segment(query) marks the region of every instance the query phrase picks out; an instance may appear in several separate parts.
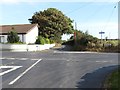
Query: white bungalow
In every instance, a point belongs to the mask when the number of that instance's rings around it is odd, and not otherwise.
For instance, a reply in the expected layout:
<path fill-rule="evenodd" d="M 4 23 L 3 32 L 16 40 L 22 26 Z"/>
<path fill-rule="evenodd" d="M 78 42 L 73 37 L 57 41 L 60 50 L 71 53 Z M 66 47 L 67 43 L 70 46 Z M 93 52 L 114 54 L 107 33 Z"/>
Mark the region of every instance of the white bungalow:
<path fill-rule="evenodd" d="M 36 39 L 38 35 L 38 24 L 20 24 L 18 25 L 1 25 L 0 28 L 0 43 L 7 43 L 7 39 L 8 33 L 9 31 L 14 30 L 17 32 L 21 42 L 28 44 L 29 43 L 35 43 Z"/>

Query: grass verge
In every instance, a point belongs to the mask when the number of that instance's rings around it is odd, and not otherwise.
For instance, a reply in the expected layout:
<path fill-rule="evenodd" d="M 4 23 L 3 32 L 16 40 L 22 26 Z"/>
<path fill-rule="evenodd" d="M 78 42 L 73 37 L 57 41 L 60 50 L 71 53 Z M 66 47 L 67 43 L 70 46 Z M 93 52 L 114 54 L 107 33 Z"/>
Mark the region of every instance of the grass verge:
<path fill-rule="evenodd" d="M 105 88 L 109 88 L 109 90 L 120 90 L 120 84 L 119 86 L 120 80 L 119 82 L 120 74 L 120 68 L 114 71 L 109 75 L 108 76 L 106 79 L 103 87 Z"/>

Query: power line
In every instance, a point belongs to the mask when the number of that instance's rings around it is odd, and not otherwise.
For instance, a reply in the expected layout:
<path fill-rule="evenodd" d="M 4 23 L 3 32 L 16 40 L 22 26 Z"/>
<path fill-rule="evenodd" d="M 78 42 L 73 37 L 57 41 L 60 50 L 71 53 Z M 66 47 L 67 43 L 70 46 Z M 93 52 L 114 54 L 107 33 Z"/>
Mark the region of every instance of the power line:
<path fill-rule="evenodd" d="M 95 10 L 95 12 L 87 17 L 86 16 L 87 20 L 86 18 L 87 22 L 86 20 L 87 23 L 91 18 L 92 20 L 92 17 L 99 13 L 99 12 L 105 8 L 105 6 L 103 5 L 101 6 Z M 89 6 L 95 2 L 88 2 L 88 3 L 78 8 L 71 11 L 65 14 L 70 14 L 75 12 L 81 9 L 82 8 L 88 7 Z M 92 0 L 94 1 L 96 0 Z M 101 9 L 101 7 L 102 7 L 102 8 Z"/>
<path fill-rule="evenodd" d="M 92 0 L 91 2 L 87 2 L 87 4 L 83 5 L 82 6 L 71 11 L 65 14 L 70 14 L 79 10 L 82 8 L 83 8 L 87 7 L 93 3 L 95 3 L 93 2 L 97 0 Z"/>
<path fill-rule="evenodd" d="M 114 5 L 110 14 L 106 23 L 106 24 L 103 29 L 105 30 L 108 24 L 109 23 L 114 12 L 117 7 L 117 5 L 115 5 L 115 7 Z"/>
<path fill-rule="evenodd" d="M 88 17 L 87 17 L 86 21 L 87 20 L 86 22 L 90 21 L 91 18 L 92 20 L 92 17 L 96 15 L 98 13 L 106 7 L 104 6 L 103 8 L 103 5 L 97 9 L 96 10 L 93 14 Z M 114 12 L 114 11 L 117 7 L 116 4 L 113 8 L 111 13 L 109 17 L 108 18 L 107 23 L 104 28 L 104 30 L 107 26 L 107 25 L 109 22 Z M 101 9 L 101 7 L 102 7 L 102 8 Z"/>
<path fill-rule="evenodd" d="M 90 21 L 90 18 L 91 20 L 93 16 L 96 16 L 96 14 L 97 14 L 105 8 L 105 6 L 103 5 L 101 6 L 95 10 L 96 11 L 89 16 L 85 18 L 88 18 L 86 19 L 87 21 L 86 22 Z M 102 7 L 102 8 L 101 9 L 101 7 Z M 94 17 L 94 18 L 95 18 L 96 17 Z"/>
<path fill-rule="evenodd" d="M 96 9 L 94 13 L 89 16 L 88 17 L 87 21 L 88 21 L 94 16 L 103 10 L 106 6 L 102 5 L 100 7 Z M 117 7 L 117 5 L 114 5 L 112 8 L 112 10 L 108 17 L 106 25 L 105 25 L 103 30 L 105 30 L 108 24 L 109 23 L 114 12 Z M 94 3 L 92 2 L 88 2 L 90 3 L 85 4 L 80 7 L 69 12 L 66 14 L 70 14 L 75 12 L 83 8 L 90 6 L 90 5 Z M 75 21 L 75 30 L 77 27 L 77 23 Z M 103 14 L 105 14 L 104 12 Z M 116 2 L 115 1 L 115 3 L 116 3 Z"/>

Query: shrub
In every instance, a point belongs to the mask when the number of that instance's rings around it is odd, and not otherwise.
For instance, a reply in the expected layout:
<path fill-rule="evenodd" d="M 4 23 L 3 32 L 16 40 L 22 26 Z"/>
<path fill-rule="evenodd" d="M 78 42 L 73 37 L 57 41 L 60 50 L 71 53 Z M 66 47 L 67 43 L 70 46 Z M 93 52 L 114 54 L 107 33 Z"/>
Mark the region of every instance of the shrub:
<path fill-rule="evenodd" d="M 44 38 L 46 44 L 50 44 L 50 40 L 48 38 Z"/>
<path fill-rule="evenodd" d="M 35 44 L 40 44 L 44 45 L 45 43 L 44 37 L 40 36 L 38 36 L 38 38 L 36 40 Z"/>
<path fill-rule="evenodd" d="M 74 40 L 70 40 L 61 44 L 64 45 L 69 45 L 74 46 L 75 41 Z"/>
<path fill-rule="evenodd" d="M 54 43 L 54 40 L 51 39 L 49 40 L 51 45 L 52 44 Z"/>
<path fill-rule="evenodd" d="M 9 33 L 8 31 L 8 35 L 7 39 L 8 43 L 18 43 L 19 41 L 19 37 L 16 31 L 10 31 Z"/>

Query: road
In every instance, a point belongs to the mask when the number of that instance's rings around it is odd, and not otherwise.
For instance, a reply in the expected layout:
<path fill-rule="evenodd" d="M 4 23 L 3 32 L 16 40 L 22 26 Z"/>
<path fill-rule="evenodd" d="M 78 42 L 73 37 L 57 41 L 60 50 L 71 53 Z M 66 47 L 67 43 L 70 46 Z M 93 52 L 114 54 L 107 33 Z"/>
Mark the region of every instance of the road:
<path fill-rule="evenodd" d="M 116 53 L 101 53 L 81 52 L 75 52 L 55 50 L 51 50 L 39 52 L 14 52 L 4 51 L 2 52 L 2 56 L 0 60 L 2 61 L 2 66 L 7 66 L 4 68 L 5 67 L 1 67 L 3 73 L 0 77 L 2 77 L 2 88 L 101 88 L 103 82 L 107 74 L 108 74 L 112 71 L 117 68 L 118 62 L 118 54 Z M 4 72 L 8 70 L 8 72 Z"/>

